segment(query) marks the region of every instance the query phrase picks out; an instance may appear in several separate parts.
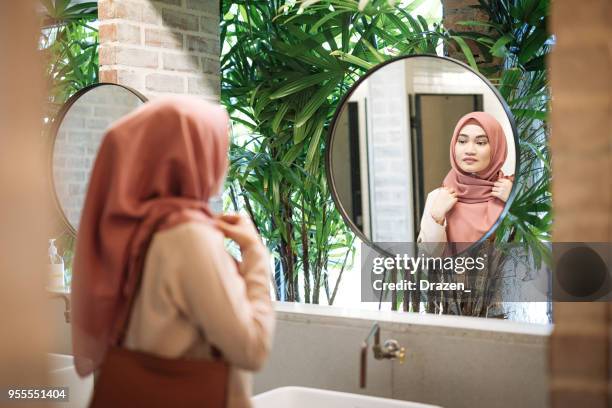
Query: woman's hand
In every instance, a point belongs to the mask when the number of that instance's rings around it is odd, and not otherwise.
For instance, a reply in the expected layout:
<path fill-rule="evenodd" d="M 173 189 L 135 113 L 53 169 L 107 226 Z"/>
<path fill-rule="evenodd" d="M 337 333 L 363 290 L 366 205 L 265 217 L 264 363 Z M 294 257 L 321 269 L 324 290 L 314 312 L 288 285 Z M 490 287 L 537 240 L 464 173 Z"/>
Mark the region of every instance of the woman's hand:
<path fill-rule="evenodd" d="M 443 187 L 439 189 L 439 190 L 435 198 L 430 211 L 433 218 L 438 224 L 443 225 L 446 214 L 450 211 L 457 201 L 456 193 L 453 188 Z"/>
<path fill-rule="evenodd" d="M 500 178 L 495 182 L 490 195 L 499 199 L 505 203 L 508 199 L 514 182 L 506 178 Z"/>
<path fill-rule="evenodd" d="M 223 232 L 226 237 L 235 241 L 243 251 L 255 244 L 262 244 L 260 237 L 254 225 L 249 217 L 241 214 L 223 214 L 214 219 L 216 226 Z"/>

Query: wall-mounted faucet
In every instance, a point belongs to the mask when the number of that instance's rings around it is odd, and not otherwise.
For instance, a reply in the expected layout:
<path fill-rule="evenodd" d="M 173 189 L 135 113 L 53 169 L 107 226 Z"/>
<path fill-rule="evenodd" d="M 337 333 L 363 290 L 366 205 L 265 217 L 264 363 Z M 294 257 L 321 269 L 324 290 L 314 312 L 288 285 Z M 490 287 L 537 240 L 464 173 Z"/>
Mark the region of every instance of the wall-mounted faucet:
<path fill-rule="evenodd" d="M 371 337 L 374 336 L 374 343 L 372 347 L 375 359 L 389 359 L 393 360 L 398 359 L 401 365 L 405 360 L 405 348 L 400 346 L 396 340 L 392 339 L 387 339 L 381 347 L 380 341 L 380 328 L 378 323 L 374 323 L 370 332 L 363 342 L 361 347 L 360 370 L 360 388 L 366 388 L 367 362 L 367 351 Z"/>

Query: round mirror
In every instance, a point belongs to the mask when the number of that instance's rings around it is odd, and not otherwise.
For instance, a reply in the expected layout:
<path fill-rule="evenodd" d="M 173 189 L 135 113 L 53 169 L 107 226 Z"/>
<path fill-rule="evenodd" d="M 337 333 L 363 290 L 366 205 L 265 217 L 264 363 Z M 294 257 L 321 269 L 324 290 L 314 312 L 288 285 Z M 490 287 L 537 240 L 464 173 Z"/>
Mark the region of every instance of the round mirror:
<path fill-rule="evenodd" d="M 145 102 L 146 98 L 137 91 L 120 85 L 101 83 L 84 88 L 70 98 L 61 109 L 55 120 L 53 131 L 51 154 L 51 169 L 53 189 L 58 208 L 68 228 L 72 233 L 76 234 L 85 197 L 90 174 L 99 147 L 106 130 L 110 124 L 129 113 Z"/>
<path fill-rule="evenodd" d="M 396 58 L 375 67 L 351 87 L 336 111 L 327 141 L 327 175 L 334 199 L 346 222 L 361 239 L 368 243 L 419 242 L 459 243 L 462 250 L 491 236 L 509 206 L 514 194 L 514 175 L 518 167 L 518 140 L 513 118 L 505 101 L 490 82 L 463 63 L 444 57 L 420 55 Z"/>

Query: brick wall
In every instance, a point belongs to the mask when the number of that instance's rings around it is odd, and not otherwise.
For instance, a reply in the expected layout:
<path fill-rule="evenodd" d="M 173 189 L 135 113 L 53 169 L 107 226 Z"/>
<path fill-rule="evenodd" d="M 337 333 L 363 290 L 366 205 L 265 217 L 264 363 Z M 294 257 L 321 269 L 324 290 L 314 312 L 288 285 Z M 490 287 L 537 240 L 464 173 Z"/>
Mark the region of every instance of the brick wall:
<path fill-rule="evenodd" d="M 166 94 L 187 94 L 200 96 L 207 100 L 218 101 L 220 93 L 220 63 L 219 14 L 219 0 L 99 0 L 100 46 L 99 56 L 101 81 L 117 83 L 131 87 L 139 91 L 149 98 Z M 220 211 L 222 207 L 221 197 L 214 197 L 210 200 L 214 211 Z"/>
<path fill-rule="evenodd" d="M 100 81 L 118 83 L 132 87 L 149 97 L 164 94 L 195 94 L 211 100 L 218 100 L 220 91 L 219 68 L 220 47 L 218 30 L 219 24 L 219 2 L 214 0 L 99 0 L 100 38 Z"/>
<path fill-rule="evenodd" d="M 478 21 L 485 22 L 489 20 L 484 12 L 470 7 L 478 4 L 478 0 L 442 0 L 443 12 L 443 24 L 445 28 L 459 32 L 482 31 L 484 27 L 473 27 L 458 25 L 457 22 L 464 21 Z M 448 56 L 466 62 L 462 52 L 455 50 L 451 47 L 445 47 Z M 480 50 L 470 40 L 466 40 L 477 62 L 481 61 Z M 499 61 L 494 61 L 495 64 L 499 64 Z"/>
<path fill-rule="evenodd" d="M 132 92 L 116 86 L 102 86 L 89 91 L 79 98 L 66 114 L 59 129 L 54 146 L 53 163 L 53 173 L 56 192 L 64 213 L 73 227 L 78 228 L 81 210 L 83 206 L 88 183 L 94 160 L 106 128 L 113 122 L 131 111 L 142 102 Z"/>
<path fill-rule="evenodd" d="M 590 0 L 578 3 L 570 0 L 557 0 L 552 3 L 551 27 L 557 41 L 550 59 L 551 86 L 553 95 L 551 124 L 552 134 L 550 139 L 553 157 L 554 241 L 610 242 L 612 238 L 612 205 L 611 192 L 612 156 L 611 152 L 612 138 L 612 75 L 612 25 L 612 6 L 609 0 Z M 609 407 L 612 401 L 610 384 L 610 333 L 612 317 L 612 304 L 602 303 L 554 303 L 555 328 L 550 341 L 551 405 L 556 408 L 575 407 Z"/>

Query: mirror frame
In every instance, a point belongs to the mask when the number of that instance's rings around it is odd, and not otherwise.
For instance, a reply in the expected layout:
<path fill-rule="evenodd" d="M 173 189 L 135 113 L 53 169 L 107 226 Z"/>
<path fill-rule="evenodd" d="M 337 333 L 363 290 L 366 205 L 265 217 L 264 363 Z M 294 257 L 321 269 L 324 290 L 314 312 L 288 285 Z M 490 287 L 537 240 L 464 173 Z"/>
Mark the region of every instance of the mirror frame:
<path fill-rule="evenodd" d="M 518 133 L 514 117 L 508 105 L 497 89 L 488 79 L 465 63 L 448 57 L 431 54 L 417 54 L 413 55 L 405 55 L 394 57 L 371 68 L 353 84 L 341 99 L 337 106 L 327 133 L 325 149 L 325 164 L 327 181 L 336 207 L 347 225 L 362 241 L 380 253 L 390 255 L 387 250 L 380 247 L 371 239 L 366 237 L 364 233 L 356 226 L 348 215 L 340 200 L 334 179 L 332 163 L 332 148 L 335 131 L 342 108 L 349 99 L 354 91 L 368 78 L 377 71 L 387 65 L 400 60 L 413 58 L 428 57 L 443 60 L 458 65 L 479 77 L 492 91 L 501 104 L 510 124 L 513 134 L 515 154 L 515 175 L 520 172 L 521 165 Z M 470 250 L 486 241 L 495 231 L 506 216 L 518 191 L 516 177 L 511 192 L 502 212 L 491 228 L 476 242 L 466 249 L 453 257 L 462 256 Z"/>
<path fill-rule="evenodd" d="M 144 103 L 149 100 L 142 93 L 130 87 L 119 84 L 107 82 L 99 82 L 82 88 L 74 94 L 63 104 L 61 108 L 52 120 L 49 133 L 48 142 L 49 146 L 48 151 L 48 166 L 49 184 L 53 198 L 54 205 L 67 231 L 71 236 L 76 237 L 77 231 L 75 227 L 71 224 L 62 207 L 56 188 L 56 184 L 54 178 L 53 166 L 54 150 L 59 130 L 62 123 L 66 115 L 72 106 L 76 103 L 79 98 L 88 92 L 98 87 L 111 85 L 122 88 L 132 93 Z"/>

